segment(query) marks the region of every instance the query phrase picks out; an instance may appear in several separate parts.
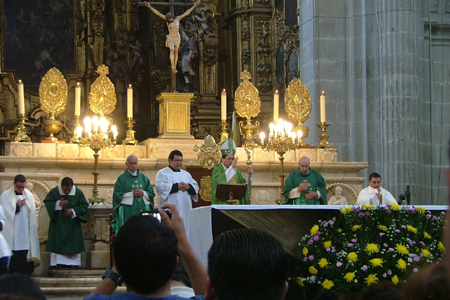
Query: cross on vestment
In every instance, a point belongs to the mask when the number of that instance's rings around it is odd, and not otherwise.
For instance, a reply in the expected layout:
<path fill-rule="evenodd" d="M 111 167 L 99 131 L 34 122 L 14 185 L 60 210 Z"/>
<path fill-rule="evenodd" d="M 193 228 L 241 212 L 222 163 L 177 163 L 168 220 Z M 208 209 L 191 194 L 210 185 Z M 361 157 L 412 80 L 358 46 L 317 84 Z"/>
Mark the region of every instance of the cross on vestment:
<path fill-rule="evenodd" d="M 171 13 L 174 15 L 174 11 L 175 7 L 190 7 L 194 5 L 194 3 L 174 3 L 174 0 L 169 0 L 169 2 L 147 2 L 152 6 L 156 6 L 169 7 Z M 176 92 L 176 73 L 172 71 L 171 74 L 171 90 L 172 92 Z M 144 2 L 139 2 L 139 6 L 145 6 Z"/>

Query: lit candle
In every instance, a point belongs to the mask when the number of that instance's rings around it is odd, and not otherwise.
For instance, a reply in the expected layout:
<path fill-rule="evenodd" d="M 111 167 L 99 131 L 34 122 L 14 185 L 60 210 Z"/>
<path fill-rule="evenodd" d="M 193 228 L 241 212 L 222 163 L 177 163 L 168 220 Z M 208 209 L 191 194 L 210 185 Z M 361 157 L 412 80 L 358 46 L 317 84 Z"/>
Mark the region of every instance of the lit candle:
<path fill-rule="evenodd" d="M 265 133 L 263 132 L 260 133 L 261 143 L 263 147 L 264 145 Z"/>
<path fill-rule="evenodd" d="M 80 110 L 81 92 L 81 87 L 79 82 L 77 82 L 75 89 L 75 116 L 80 116 Z"/>
<path fill-rule="evenodd" d="M 279 94 L 278 90 L 276 90 L 274 96 L 274 122 L 277 123 L 279 116 Z"/>
<path fill-rule="evenodd" d="M 291 135 L 292 140 L 294 144 L 297 142 L 295 141 L 296 139 L 296 133 L 294 132 L 292 132 Z"/>
<path fill-rule="evenodd" d="M 134 118 L 133 117 L 133 91 L 131 83 L 128 87 L 127 92 L 127 117 L 130 119 Z"/>
<path fill-rule="evenodd" d="M 111 128 L 111 130 L 113 134 L 114 140 L 115 140 L 118 134 L 117 127 L 116 125 L 112 125 Z"/>
<path fill-rule="evenodd" d="M 325 97 L 325 93 L 323 90 L 320 96 L 320 119 L 322 123 L 326 123 L 326 110 Z"/>
<path fill-rule="evenodd" d="M 19 98 L 18 107 L 18 111 L 19 115 L 25 115 L 24 92 L 24 88 L 23 83 L 20 79 L 18 82 L 18 94 Z"/>
<path fill-rule="evenodd" d="M 226 121 L 226 110 L 227 102 L 226 95 L 226 91 L 224 88 L 221 94 L 221 119 L 222 121 Z"/>
<path fill-rule="evenodd" d="M 91 131 L 91 121 L 89 117 L 85 117 L 84 121 L 85 127 L 85 133 L 88 133 L 88 135 Z"/>
<path fill-rule="evenodd" d="M 103 117 L 100 118 L 100 123 L 99 121 L 101 130 L 102 133 L 106 133 L 107 132 L 108 124 L 109 122 Z"/>
<path fill-rule="evenodd" d="M 98 131 L 99 124 L 99 120 L 97 116 L 95 116 L 92 118 L 93 128 L 94 133 L 97 133 Z"/>
<path fill-rule="evenodd" d="M 80 138 L 81 138 L 82 132 L 82 127 L 80 126 L 79 125 L 76 129 L 77 133 L 77 137 Z"/>

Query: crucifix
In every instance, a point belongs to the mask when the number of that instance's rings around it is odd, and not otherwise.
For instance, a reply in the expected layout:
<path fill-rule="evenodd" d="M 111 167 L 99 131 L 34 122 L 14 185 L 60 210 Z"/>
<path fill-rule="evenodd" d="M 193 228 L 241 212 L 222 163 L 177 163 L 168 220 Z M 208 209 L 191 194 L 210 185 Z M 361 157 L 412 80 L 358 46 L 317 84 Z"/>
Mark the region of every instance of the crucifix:
<path fill-rule="evenodd" d="M 180 44 L 179 24 L 181 19 L 189 15 L 194 9 L 200 5 L 199 1 L 193 4 L 189 3 L 174 3 L 174 0 L 168 0 L 171 1 L 167 3 L 155 2 L 139 2 L 139 6 L 143 6 L 147 7 L 154 13 L 159 17 L 165 20 L 167 24 L 169 32 L 167 36 L 166 43 L 166 47 L 170 48 L 170 57 L 172 74 L 171 79 L 171 91 L 176 93 L 176 74 L 177 72 L 176 67 L 178 59 L 178 51 Z M 190 7 L 188 6 L 193 6 L 185 11 L 182 15 L 178 16 L 174 16 L 174 8 L 177 7 Z M 152 6 L 161 6 L 170 8 L 170 12 L 168 12 L 165 16 Z"/>

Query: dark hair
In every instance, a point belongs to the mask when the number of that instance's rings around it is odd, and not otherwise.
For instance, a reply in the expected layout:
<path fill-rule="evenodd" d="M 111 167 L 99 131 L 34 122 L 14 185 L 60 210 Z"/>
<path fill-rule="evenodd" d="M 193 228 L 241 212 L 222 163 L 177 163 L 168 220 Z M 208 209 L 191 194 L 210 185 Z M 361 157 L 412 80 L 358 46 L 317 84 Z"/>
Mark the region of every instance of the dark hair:
<path fill-rule="evenodd" d="M 14 183 L 21 182 L 26 182 L 26 179 L 24 175 L 20 174 L 19 174 L 17 175 L 16 175 L 14 179 Z"/>
<path fill-rule="evenodd" d="M 356 300 L 401 300 L 405 299 L 403 295 L 399 290 L 398 286 L 393 283 L 394 282 L 388 281 L 383 282 L 370 285 L 361 292 Z"/>
<path fill-rule="evenodd" d="M 166 21 L 168 21 L 168 19 L 174 19 L 174 17 L 172 13 L 171 12 L 167 12 L 169 13 L 166 13 L 165 18 L 166 16 Z"/>
<path fill-rule="evenodd" d="M 224 232 L 216 237 L 208 253 L 208 273 L 219 300 L 225 299 L 244 300 L 253 299 L 266 300 L 281 299 L 284 293 L 287 278 L 288 266 L 288 257 L 280 242 L 268 234 L 260 230 L 243 228 Z"/>
<path fill-rule="evenodd" d="M 136 215 L 129 218 L 121 228 L 119 232 L 113 241 L 114 256 L 117 269 L 123 278 L 128 287 L 138 293 L 144 294 L 148 294 L 153 292 L 168 282 L 175 268 L 177 259 L 177 241 L 174 231 L 165 224 L 160 222 L 153 217 L 144 215 Z"/>
<path fill-rule="evenodd" d="M 18 273 L 12 274 L 5 274 L 0 277 L 0 294 L 7 294 L 5 293 L 16 295 L 34 298 L 40 300 L 47 300 L 44 294 L 37 283 L 29 276 L 24 274 Z"/>
<path fill-rule="evenodd" d="M 178 150 L 174 150 L 170 152 L 169 157 L 168 156 L 169 161 L 173 161 L 175 156 L 181 156 L 182 158 L 183 154 L 181 153 L 182 152 Z"/>
<path fill-rule="evenodd" d="M 182 282 L 185 286 L 193 288 L 189 277 L 186 271 L 183 263 L 180 257 L 179 261 L 179 263 L 178 265 L 174 271 L 171 277 L 171 280 L 174 281 Z"/>
<path fill-rule="evenodd" d="M 416 300 L 428 299 L 435 300 L 450 299 L 450 286 L 448 283 L 448 277 L 445 262 L 438 262 L 440 263 L 433 264 L 420 270 L 419 272 L 414 274 L 406 280 L 406 282 L 402 285 L 401 290 L 405 296 L 405 300 Z"/>
<path fill-rule="evenodd" d="M 381 178 L 380 174 L 379 174 L 375 172 L 373 174 L 372 172 L 369 176 L 369 179 L 367 180 L 371 181 L 372 178 L 378 178 L 382 179 Z"/>
<path fill-rule="evenodd" d="M 64 177 L 66 178 L 63 178 L 61 182 L 61 186 L 70 187 L 74 186 L 73 185 L 73 181 L 72 178 L 68 177 Z"/>

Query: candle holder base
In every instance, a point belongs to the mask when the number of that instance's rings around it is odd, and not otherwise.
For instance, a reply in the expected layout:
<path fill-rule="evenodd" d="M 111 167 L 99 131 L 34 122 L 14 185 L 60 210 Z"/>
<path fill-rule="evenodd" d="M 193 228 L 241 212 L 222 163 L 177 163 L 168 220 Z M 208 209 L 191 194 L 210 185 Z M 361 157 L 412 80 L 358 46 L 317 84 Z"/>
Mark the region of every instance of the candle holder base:
<path fill-rule="evenodd" d="M 128 122 L 128 129 L 126 133 L 127 136 L 126 137 L 122 142 L 122 144 L 127 145 L 137 145 L 138 143 L 134 136 L 135 132 L 133 129 L 133 123 L 135 123 L 135 122 L 132 118 L 128 118 L 127 124 Z"/>
<path fill-rule="evenodd" d="M 17 135 L 15 139 L 16 142 L 29 142 L 31 141 L 30 137 L 27 136 L 27 130 L 25 126 L 25 120 L 28 118 L 24 115 L 19 115 L 19 123 L 17 127 Z"/>
<path fill-rule="evenodd" d="M 74 132 L 73 136 L 70 140 L 70 143 L 77 144 L 79 144 L 80 140 L 80 137 L 78 137 L 77 132 L 78 127 L 80 127 L 80 116 L 75 115 L 75 121 Z"/>
<path fill-rule="evenodd" d="M 321 124 L 317 126 L 321 129 L 320 141 L 317 147 L 320 148 L 332 148 L 332 146 L 328 141 L 328 135 L 326 135 L 328 125 L 324 122 L 321 122 Z"/>

